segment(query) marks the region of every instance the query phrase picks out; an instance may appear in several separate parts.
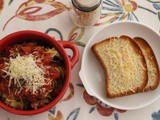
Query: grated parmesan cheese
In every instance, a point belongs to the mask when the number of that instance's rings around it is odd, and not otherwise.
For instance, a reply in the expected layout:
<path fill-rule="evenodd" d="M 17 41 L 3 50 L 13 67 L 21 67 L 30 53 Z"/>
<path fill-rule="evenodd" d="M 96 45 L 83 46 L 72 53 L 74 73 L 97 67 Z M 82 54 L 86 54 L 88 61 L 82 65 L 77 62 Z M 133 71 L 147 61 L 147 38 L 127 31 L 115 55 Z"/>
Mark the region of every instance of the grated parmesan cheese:
<path fill-rule="evenodd" d="M 99 45 L 98 51 L 100 56 L 104 59 L 105 64 L 107 67 L 109 78 L 108 84 L 110 84 L 109 89 L 109 90 L 112 94 L 116 94 L 120 92 L 123 93 L 127 92 L 129 90 L 135 92 L 136 90 L 136 86 L 140 86 L 138 85 L 141 84 L 142 80 L 142 73 L 144 69 L 145 69 L 141 63 L 141 59 L 138 58 L 141 58 L 137 55 L 136 55 L 134 50 L 130 45 L 129 41 L 119 40 L 114 39 L 116 38 L 112 38 L 108 43 Z"/>
<path fill-rule="evenodd" d="M 19 93 L 22 89 L 22 85 L 25 84 L 26 90 L 31 90 L 33 94 L 35 93 L 37 89 L 46 84 L 44 75 L 45 73 L 43 69 L 37 66 L 39 65 L 36 64 L 36 60 L 32 54 L 30 54 L 27 56 L 21 56 L 18 54 L 19 55 L 15 58 L 10 58 L 10 59 L 9 63 L 5 64 L 8 66 L 3 70 L 9 77 L 10 75 L 9 86 L 7 87 L 10 87 L 13 81 L 20 89 Z M 24 81 L 21 80 L 23 79 Z"/>

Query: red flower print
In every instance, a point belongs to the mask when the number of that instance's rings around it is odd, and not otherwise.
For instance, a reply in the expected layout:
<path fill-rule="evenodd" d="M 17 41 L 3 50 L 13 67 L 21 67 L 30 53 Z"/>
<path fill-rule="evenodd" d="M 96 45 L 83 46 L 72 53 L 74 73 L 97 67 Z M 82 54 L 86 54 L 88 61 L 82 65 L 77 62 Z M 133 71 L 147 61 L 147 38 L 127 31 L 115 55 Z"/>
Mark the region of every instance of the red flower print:
<path fill-rule="evenodd" d="M 102 105 L 98 102 L 97 101 L 94 97 L 89 95 L 86 91 L 86 89 L 83 94 L 84 100 L 85 100 L 87 104 L 94 106 L 95 106 L 100 115 L 105 116 L 109 116 L 113 114 L 115 110 L 116 111 L 120 113 L 122 113 L 126 112 L 126 110 L 122 110 L 114 108 L 107 106 L 107 107 Z"/>
<path fill-rule="evenodd" d="M 89 95 L 86 91 L 84 91 L 83 96 L 85 101 L 90 105 L 96 105 L 97 102 L 94 97 Z"/>
<path fill-rule="evenodd" d="M 82 38 L 84 34 L 85 30 L 86 29 L 81 27 L 75 26 L 70 32 L 68 36 L 68 40 L 73 42 L 74 43 L 78 46 L 85 47 L 85 44 L 79 40 L 83 39 Z"/>
<path fill-rule="evenodd" d="M 70 82 L 69 87 L 70 92 L 68 96 L 62 99 L 62 101 L 67 101 L 71 99 L 74 95 L 74 87 L 72 83 L 71 84 Z"/>
<path fill-rule="evenodd" d="M 4 30 L 7 25 L 12 19 L 16 17 L 29 21 L 40 21 L 48 19 L 65 11 L 69 11 L 69 8 L 62 3 L 61 2 L 57 2 L 54 0 L 27 0 L 29 1 L 25 2 L 19 6 L 19 7 L 14 16 L 9 19 L 4 26 L 3 29 Z M 46 4 L 51 6 L 55 8 L 55 9 L 46 13 L 36 15 L 35 13 L 40 12 L 38 11 L 42 10 L 42 7 L 38 6 L 34 6 L 38 4 Z"/>
<path fill-rule="evenodd" d="M 40 4 L 45 2 L 45 0 L 35 0 L 35 2 Z"/>
<path fill-rule="evenodd" d="M 123 6 L 126 13 L 134 12 L 137 8 L 137 3 L 134 1 L 127 1 L 129 2 L 125 2 L 125 4 Z"/>
<path fill-rule="evenodd" d="M 96 104 L 97 110 L 102 116 L 109 116 L 113 114 L 111 113 L 113 113 L 115 109 L 111 107 L 107 108 L 102 106 L 98 103 Z"/>
<path fill-rule="evenodd" d="M 57 111 L 57 112 L 56 116 L 52 116 L 49 112 L 48 116 L 49 120 L 64 120 L 64 117 L 61 111 Z"/>
<path fill-rule="evenodd" d="M 127 111 L 128 110 L 124 110 L 116 109 L 115 110 L 121 113 L 123 113 Z"/>

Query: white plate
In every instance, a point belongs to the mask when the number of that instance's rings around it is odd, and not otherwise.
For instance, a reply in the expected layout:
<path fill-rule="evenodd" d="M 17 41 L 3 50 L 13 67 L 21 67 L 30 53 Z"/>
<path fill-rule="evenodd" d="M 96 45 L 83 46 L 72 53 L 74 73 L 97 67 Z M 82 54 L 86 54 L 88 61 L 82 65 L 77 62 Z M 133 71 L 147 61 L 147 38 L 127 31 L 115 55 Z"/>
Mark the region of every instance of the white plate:
<path fill-rule="evenodd" d="M 133 110 L 141 108 L 146 106 L 152 103 L 160 97 L 160 86 L 155 90 L 147 92 L 121 97 L 110 99 L 106 98 L 105 85 L 105 77 L 104 72 L 101 66 L 98 61 L 93 54 L 91 50 L 91 46 L 96 43 L 105 39 L 113 36 L 117 36 L 126 35 L 132 37 L 141 37 L 143 38 L 149 43 L 153 50 L 157 59 L 159 65 L 160 63 L 160 35 L 150 28 L 142 24 L 134 22 L 116 22 L 118 23 L 109 24 L 111 25 L 107 26 L 98 32 L 91 38 L 86 46 L 83 54 L 81 70 L 79 74 L 82 81 L 87 91 L 90 95 L 94 96 L 104 103 L 113 107 L 126 110 Z"/>

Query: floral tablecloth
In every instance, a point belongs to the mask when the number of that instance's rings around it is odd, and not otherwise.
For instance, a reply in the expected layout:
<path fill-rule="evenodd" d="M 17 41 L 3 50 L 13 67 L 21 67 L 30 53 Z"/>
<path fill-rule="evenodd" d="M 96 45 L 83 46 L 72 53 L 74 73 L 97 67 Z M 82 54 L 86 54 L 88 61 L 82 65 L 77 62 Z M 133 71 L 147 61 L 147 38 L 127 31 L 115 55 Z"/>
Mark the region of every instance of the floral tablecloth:
<path fill-rule="evenodd" d="M 154 103 L 144 108 L 138 110 L 132 111 L 126 111 L 113 108 L 106 105 L 98 101 L 94 98 L 88 95 L 84 88 L 78 75 L 80 68 L 81 59 L 82 55 L 85 45 L 89 39 L 95 32 L 109 24 L 113 22 L 128 20 L 134 21 L 138 21 L 148 25 L 157 31 L 160 31 L 160 0 L 103 0 L 103 8 L 101 14 L 101 18 L 99 22 L 93 27 L 89 28 L 81 28 L 74 25 L 71 21 L 69 17 L 69 0 L 0 0 L 0 39 L 7 35 L 13 32 L 21 30 L 35 30 L 43 32 L 59 40 L 64 40 L 71 41 L 77 45 L 81 53 L 80 60 L 77 64 L 72 71 L 71 81 L 67 92 L 61 102 L 51 109 L 50 110 L 40 114 L 32 116 L 21 116 L 12 114 L 5 111 L 0 108 L 0 120 L 106 120 L 104 119 L 113 120 L 160 120 L 160 99 Z"/>

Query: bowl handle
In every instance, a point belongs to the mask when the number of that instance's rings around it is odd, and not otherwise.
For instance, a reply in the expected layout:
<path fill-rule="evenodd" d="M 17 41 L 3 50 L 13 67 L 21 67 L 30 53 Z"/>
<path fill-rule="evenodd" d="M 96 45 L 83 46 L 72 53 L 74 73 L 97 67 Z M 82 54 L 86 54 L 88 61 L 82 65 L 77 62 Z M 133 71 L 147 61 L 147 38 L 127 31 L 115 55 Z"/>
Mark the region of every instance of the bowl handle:
<path fill-rule="evenodd" d="M 78 61 L 79 59 L 79 51 L 76 45 L 71 42 L 67 41 L 58 41 L 58 43 L 62 45 L 63 48 L 68 48 L 72 50 L 73 51 L 73 55 L 71 59 L 70 60 L 71 70 L 73 68 Z"/>

